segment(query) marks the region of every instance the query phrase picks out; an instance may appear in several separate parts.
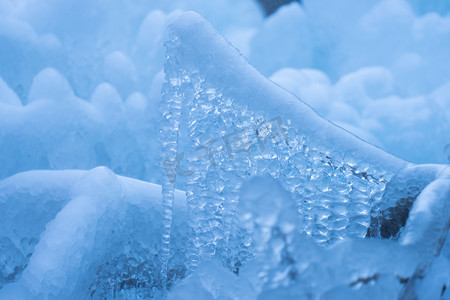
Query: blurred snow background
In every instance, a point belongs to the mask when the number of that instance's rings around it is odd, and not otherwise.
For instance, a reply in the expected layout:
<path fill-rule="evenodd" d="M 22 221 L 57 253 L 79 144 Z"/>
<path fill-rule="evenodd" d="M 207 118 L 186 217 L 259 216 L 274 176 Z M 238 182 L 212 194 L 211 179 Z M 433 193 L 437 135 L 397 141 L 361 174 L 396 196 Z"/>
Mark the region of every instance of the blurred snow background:
<path fill-rule="evenodd" d="M 166 26 L 183 10 L 194 10 L 205 16 L 226 37 L 264 74 L 308 103 L 320 114 L 364 139 L 404 159 L 418 163 L 446 163 L 450 156 L 450 51 L 450 3 L 446 1 L 393 0 L 377 1 L 341 1 L 307 0 L 286 5 L 267 18 L 255 0 L 230 0 L 122 1 L 62 1 L 2 0 L 0 4 L 0 168 L 0 179 L 21 171 L 35 169 L 86 169 L 105 164 L 118 174 L 160 183 L 157 150 L 157 124 L 161 85 L 164 79 L 162 71 L 165 58 L 163 42 L 167 39 Z"/>

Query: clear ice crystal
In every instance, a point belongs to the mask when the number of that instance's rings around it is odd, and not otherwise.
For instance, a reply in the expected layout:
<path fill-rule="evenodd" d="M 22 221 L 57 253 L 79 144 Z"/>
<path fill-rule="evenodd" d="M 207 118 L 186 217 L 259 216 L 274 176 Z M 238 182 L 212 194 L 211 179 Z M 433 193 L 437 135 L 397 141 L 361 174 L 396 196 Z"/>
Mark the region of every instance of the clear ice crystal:
<path fill-rule="evenodd" d="M 160 123 L 160 139 L 162 156 L 162 166 L 166 171 L 167 176 L 163 177 L 162 188 L 163 225 L 162 232 L 162 244 L 160 253 L 161 267 L 161 272 L 162 278 L 167 278 L 168 264 L 170 253 L 170 244 L 172 224 L 172 219 L 174 195 L 174 184 L 176 179 L 176 175 L 174 167 L 178 154 L 177 149 L 179 129 L 181 120 L 181 107 L 183 95 L 183 91 L 182 87 L 183 83 L 182 79 L 175 74 L 166 72 L 166 78 L 167 82 L 163 87 L 164 92 L 161 107 L 162 117 Z"/>
<path fill-rule="evenodd" d="M 346 237 L 365 237 L 370 221 L 371 208 L 380 202 L 387 182 L 392 174 L 378 167 L 362 163 L 347 152 L 343 153 L 337 151 L 329 152 L 309 141 L 304 129 L 295 128 L 291 119 L 272 115 L 271 111 L 255 111 L 228 95 L 223 88 L 205 78 L 195 64 L 190 62 L 181 64 L 177 55 L 184 50 L 176 33 L 172 32 L 171 41 L 166 43 L 167 62 L 165 66 L 167 81 L 164 88 L 163 117 L 171 116 L 171 134 L 162 131 L 161 138 L 162 144 L 171 146 L 163 149 L 173 162 L 174 166 L 167 174 L 169 180 L 176 173 L 184 179 L 190 219 L 191 233 L 189 239 L 187 269 L 193 272 L 200 260 L 214 258 L 219 243 L 230 250 L 229 237 L 237 234 L 238 220 L 235 213 L 239 190 L 242 183 L 255 175 L 268 175 L 279 180 L 296 201 L 299 218 L 303 221 L 302 230 L 324 247 Z M 170 104 L 175 105 L 175 111 L 167 104 L 168 100 L 177 99 Z"/>
<path fill-rule="evenodd" d="M 316 115 L 307 105 L 267 80 L 247 63 L 211 26 L 195 13 L 185 13 L 170 28 L 170 41 L 166 43 L 166 83 L 163 89 L 162 116 L 172 122 L 160 136 L 164 154 L 171 159 L 164 165 L 170 189 L 174 189 L 174 183 L 185 190 L 188 212 L 188 228 L 185 266 L 188 273 L 195 272 L 201 262 L 217 260 L 236 274 L 243 272 L 245 278 L 256 278 L 256 291 L 274 291 L 285 286 L 294 287 L 311 275 L 315 280 L 310 287 L 320 294 L 324 291 L 319 274 L 331 275 L 319 266 L 302 260 L 297 246 L 306 241 L 315 241 L 314 246 L 306 247 L 310 250 L 318 246 L 327 250 L 314 250 L 317 259 L 330 253 L 330 258 L 351 242 L 336 243 L 346 238 L 361 238 L 368 237 L 397 239 L 402 233 L 414 203 L 428 185 L 437 178 L 441 168 L 436 166 L 415 166 L 399 159 L 357 138 Z M 341 280 L 344 287 L 382 281 L 390 276 L 379 276 L 376 271 L 367 275 L 364 267 L 352 272 L 350 263 L 350 277 Z M 266 193 L 258 198 L 261 203 L 255 203 L 243 208 L 243 203 L 253 203 L 241 190 L 246 183 L 262 177 L 280 182 L 281 188 L 274 188 L 269 179 L 254 193 Z M 276 207 L 276 196 L 270 196 L 274 190 L 285 190 L 293 205 L 285 203 L 298 223 L 280 220 Z M 408 258 L 412 260 L 419 247 L 403 247 L 390 240 L 390 244 L 374 243 L 387 251 L 411 252 Z M 400 269 L 396 272 L 410 276 L 414 264 L 409 264 L 407 271 Z M 398 282 L 393 293 L 397 293 L 403 283 Z M 441 239 L 432 237 L 429 244 Z M 437 223 L 428 221 L 430 229 Z M 272 190 L 263 192 L 268 186 L 272 186 Z M 449 228 L 441 226 L 445 234 Z M 171 246 L 167 240 L 163 247 Z M 170 105 L 176 105 L 173 113 Z M 163 203 L 170 203 L 166 197 Z"/>
<path fill-rule="evenodd" d="M 267 285 L 276 285 L 287 278 L 294 276 L 291 272 L 293 263 L 292 252 L 288 250 L 292 245 L 294 240 L 299 236 L 299 220 L 291 194 L 283 189 L 276 179 L 266 176 L 256 176 L 243 184 L 240 194 L 237 214 L 238 213 L 241 223 L 251 236 L 251 243 L 253 247 L 254 257 L 257 261 L 264 261 L 257 270 L 255 276 Z"/>

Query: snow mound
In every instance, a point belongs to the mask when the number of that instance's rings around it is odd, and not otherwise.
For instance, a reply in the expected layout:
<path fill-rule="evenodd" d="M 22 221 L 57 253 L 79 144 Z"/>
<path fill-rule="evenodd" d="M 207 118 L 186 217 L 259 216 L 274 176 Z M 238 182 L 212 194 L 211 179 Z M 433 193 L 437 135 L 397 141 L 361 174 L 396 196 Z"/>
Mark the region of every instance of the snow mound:
<path fill-rule="evenodd" d="M 97 299 L 133 296 L 148 297 L 162 294 L 159 273 L 154 271 L 160 268 L 158 257 L 160 245 L 161 213 L 160 186 L 118 176 L 106 168 L 100 167 L 89 171 L 32 171 L 15 175 L 0 182 L 1 197 L 0 202 L 2 211 L 6 212 L 6 219 L 2 219 L 1 245 L 2 253 L 0 260 L 2 264 L 0 299 L 48 299 L 53 297 L 68 299 L 90 298 Z M 186 218 L 184 194 L 176 190 L 175 214 L 173 235 L 175 241 L 172 245 L 169 269 L 173 277 L 184 277 L 184 252 L 183 244 Z M 8 264 L 3 268 L 4 258 Z"/>

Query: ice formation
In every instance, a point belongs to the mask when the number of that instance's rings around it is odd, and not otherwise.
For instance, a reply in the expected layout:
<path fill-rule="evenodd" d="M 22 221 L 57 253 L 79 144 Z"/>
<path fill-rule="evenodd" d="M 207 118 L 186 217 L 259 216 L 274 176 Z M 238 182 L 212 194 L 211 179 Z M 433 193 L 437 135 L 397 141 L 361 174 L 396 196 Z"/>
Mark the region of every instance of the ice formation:
<path fill-rule="evenodd" d="M 200 256 L 211 257 L 219 240 L 227 242 L 231 219 L 235 209 L 240 183 L 253 175 L 267 174 L 280 179 L 286 188 L 295 195 L 299 212 L 305 219 L 304 230 L 320 243 L 328 244 L 347 236 L 364 237 L 370 220 L 369 213 L 371 207 L 379 202 L 386 182 L 406 163 L 362 141 L 318 116 L 305 104 L 267 80 L 251 67 L 245 61 L 211 26 L 200 19 L 184 14 L 171 27 L 172 40 L 168 44 L 166 72 L 168 83 L 172 86 L 167 95 L 174 103 L 179 95 L 183 95 L 182 109 L 184 122 L 176 128 L 190 137 L 179 139 L 178 152 L 186 155 L 188 174 L 179 174 L 186 179 L 187 205 L 192 210 L 195 236 L 193 250 L 203 252 L 193 254 L 192 264 Z"/>
<path fill-rule="evenodd" d="M 3 220 L 1 245 L 2 249 L 0 260 L 2 264 L 0 299 L 47 299 L 56 298 L 63 299 L 119 299 L 125 297 L 148 297 L 157 295 L 161 288 L 160 266 L 158 255 L 160 250 L 163 208 L 160 201 L 161 190 L 159 186 L 128 178 L 117 176 L 105 168 L 97 168 L 90 171 L 32 171 L 19 174 L 4 180 L 0 184 L 1 195 L 0 202 L 2 212 L 9 212 Z M 175 190 L 176 201 L 173 209 L 175 216 L 173 223 L 170 278 L 183 275 L 184 270 L 183 259 L 186 216 L 185 209 L 184 194 Z M 14 255 L 13 260 L 8 255 Z"/>
<path fill-rule="evenodd" d="M 217 253 L 225 266 L 236 272 L 247 259 L 247 252 L 233 253 L 233 237 L 246 238 L 239 230 L 238 221 L 235 217 L 237 201 L 247 201 L 238 195 L 242 182 L 255 175 L 268 175 L 279 180 L 294 199 L 302 225 L 283 225 L 287 217 L 277 221 L 270 221 L 277 216 L 276 209 L 271 207 L 282 192 L 276 193 L 277 188 L 271 187 L 267 193 L 275 192 L 270 204 L 262 195 L 258 199 L 261 203 L 252 207 L 249 218 L 262 218 L 251 214 L 259 210 L 260 204 L 272 212 L 263 218 L 269 225 L 258 234 L 253 247 L 272 245 L 262 232 L 275 240 L 280 228 L 294 228 L 323 246 L 331 245 L 344 238 L 383 237 L 397 238 L 402 228 L 406 228 L 401 243 L 405 248 L 413 242 L 406 242 L 415 222 L 435 229 L 435 235 L 429 235 L 430 243 L 425 242 L 426 233 L 409 252 L 421 251 L 419 244 L 434 253 L 424 255 L 424 265 L 429 267 L 433 259 L 439 254 L 448 231 L 448 200 L 445 175 L 441 174 L 446 167 L 429 166 L 417 167 L 400 160 L 361 140 L 316 115 L 310 107 L 267 80 L 248 64 L 242 56 L 207 23 L 198 15 L 186 13 L 170 26 L 171 41 L 166 43 L 168 61 L 165 68 L 169 88 L 164 88 L 165 96 L 182 109 L 181 116 L 173 128 L 174 133 L 181 132 L 176 143 L 177 158 L 167 157 L 173 164 L 169 177 L 176 173 L 185 180 L 191 231 L 187 252 L 187 271 L 194 271 L 199 261 L 215 258 Z M 406 219 L 413 202 L 420 193 L 432 193 L 434 184 L 438 190 L 436 203 L 427 205 L 442 211 L 442 219 L 415 221 L 416 213 L 414 208 L 405 227 Z M 281 233 L 279 249 L 288 249 L 292 239 Z M 277 278 L 265 285 L 277 287 L 284 278 Z M 263 265 L 271 270 L 269 260 L 277 256 L 271 252 Z M 273 268 L 279 268 L 282 262 L 280 257 Z M 218 247 L 226 247 L 229 252 L 224 254 Z M 412 271 L 409 265 L 409 272 L 401 276 L 408 278 Z M 182 98 L 180 103 L 176 102 L 180 94 Z M 180 167 L 185 157 L 184 169 Z"/>
<path fill-rule="evenodd" d="M 265 19 L 254 0 L 195 0 L 118 2 L 108 8 L 102 1 L 43 1 L 43 6 L 32 1 L 0 2 L 0 263 L 0 299 L 398 299 L 450 299 L 450 243 L 448 237 L 450 222 L 450 168 L 445 165 L 418 165 L 402 160 L 360 139 L 356 135 L 403 158 L 417 162 L 448 163 L 450 152 L 448 137 L 450 124 L 448 61 L 449 6 L 443 1 L 424 2 L 415 0 L 353 1 L 306 0 L 283 6 Z M 206 16 L 214 26 L 197 14 L 180 12 L 190 8 Z"/>

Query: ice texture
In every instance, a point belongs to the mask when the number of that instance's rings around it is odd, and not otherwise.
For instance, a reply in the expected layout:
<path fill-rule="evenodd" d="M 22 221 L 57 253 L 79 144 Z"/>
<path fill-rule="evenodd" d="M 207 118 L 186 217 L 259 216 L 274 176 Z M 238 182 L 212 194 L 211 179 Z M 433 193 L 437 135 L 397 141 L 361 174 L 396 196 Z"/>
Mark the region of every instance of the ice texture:
<path fill-rule="evenodd" d="M 450 225 L 450 177 L 449 166 L 440 171 L 436 179 L 428 185 L 419 195 L 413 208 L 411 209 L 409 217 L 400 241 L 401 245 L 412 247 L 419 250 L 421 255 L 414 274 L 408 283 L 402 296 L 406 299 L 415 294 L 415 286 L 419 280 L 425 277 L 432 265 L 435 258 L 440 256 L 441 251 L 448 236 Z"/>
<path fill-rule="evenodd" d="M 182 112 L 181 137 L 176 146 L 179 156 L 175 160 L 186 185 L 187 202 L 192 219 L 190 224 L 193 231 L 188 249 L 190 262 L 187 269 L 194 269 L 199 259 L 210 259 L 214 256 L 218 243 L 227 243 L 236 222 L 235 214 L 238 191 L 242 182 L 254 175 L 268 175 L 280 179 L 284 187 L 293 193 L 299 215 L 303 220 L 303 230 L 322 245 L 330 244 L 345 237 L 364 237 L 370 222 L 370 208 L 380 201 L 387 181 L 406 163 L 366 143 L 318 116 L 311 108 L 291 94 L 271 83 L 246 62 L 244 58 L 205 21 L 195 13 L 184 13 L 170 28 L 171 40 L 166 43 L 168 60 L 165 69 L 168 85 L 163 89 L 166 98 L 181 106 Z M 162 135 L 163 141 L 170 144 L 173 140 Z M 181 104 L 174 102 L 182 94 Z M 163 115 L 176 113 L 164 110 Z M 180 167 L 185 156 L 185 168 Z M 168 172 L 167 177 L 171 177 L 173 172 Z"/>
<path fill-rule="evenodd" d="M 412 164 L 387 153 L 353 135 L 411 162 L 443 163 L 449 162 L 450 96 L 448 53 L 450 25 L 446 1 L 387 0 L 383 1 L 308 0 L 283 6 L 264 20 L 255 0 L 228 0 L 120 1 L 76 0 L 0 1 L 0 282 L 0 299 L 359 299 L 450 299 L 449 166 Z M 187 8 L 202 13 L 217 29 L 195 13 L 181 14 Z"/>
<path fill-rule="evenodd" d="M 41 234 L 45 229 L 46 224 L 53 219 L 56 215 L 70 200 L 70 183 L 77 180 L 82 176 L 82 171 L 63 172 L 56 174 L 50 171 L 41 171 L 38 176 L 33 172 L 29 172 L 16 175 L 0 182 L 0 210 L 4 213 L 0 230 L 0 235 L 2 238 L 2 249 L 3 257 L 2 265 L 5 264 L 2 268 L 4 273 L 0 282 L 0 287 L 14 281 L 28 263 Z M 14 253 L 14 256 L 8 257 Z"/>
<path fill-rule="evenodd" d="M 287 280 L 292 276 L 294 271 L 292 267 L 293 258 L 292 247 L 301 232 L 301 221 L 298 217 L 295 207 L 295 202 L 289 193 L 283 189 L 279 182 L 270 177 L 260 177 L 256 176 L 244 183 L 241 189 L 239 199 L 239 203 L 237 211 L 241 224 L 246 230 L 250 238 L 246 243 L 250 242 L 254 257 L 258 263 L 263 262 L 258 269 L 257 274 L 253 274 L 248 278 L 257 278 L 266 286 L 280 285 L 280 281 Z M 255 264 L 255 262 L 250 262 L 250 266 Z M 243 271 L 245 274 L 245 267 Z"/>
<path fill-rule="evenodd" d="M 172 215 L 174 196 L 174 186 L 176 179 L 176 166 L 179 154 L 177 147 L 181 120 L 181 116 L 183 93 L 183 86 L 184 82 L 182 78 L 174 76 L 166 72 L 166 80 L 172 83 L 163 85 L 164 94 L 161 104 L 161 111 L 162 117 L 160 123 L 160 131 L 159 135 L 161 146 L 161 153 L 164 155 L 160 158 L 162 162 L 161 166 L 166 172 L 167 176 L 163 177 L 162 189 L 163 209 L 163 228 L 161 253 L 162 273 L 163 278 L 167 278 L 167 267 L 170 251 L 170 242 L 172 222 Z"/>
<path fill-rule="evenodd" d="M 193 297 L 200 300 L 219 299 L 233 299 L 237 300 L 242 299 L 254 299 L 255 295 L 254 290 L 247 279 L 236 277 L 235 274 L 231 273 L 225 268 L 221 266 L 214 261 L 203 261 L 198 267 L 197 271 L 191 276 L 184 281 L 174 287 L 174 289 L 169 294 L 168 299 L 174 300 L 179 299 L 186 299 Z"/>
<path fill-rule="evenodd" d="M 177 155 L 166 175 L 170 179 L 176 172 L 181 185 L 185 184 L 190 228 L 187 250 L 187 270 L 198 276 L 197 266 L 202 260 L 219 259 L 229 270 L 260 281 L 255 283 L 257 292 L 272 293 L 270 297 L 275 297 L 277 289 L 288 286 L 297 288 L 283 293 L 305 295 L 315 289 L 302 290 L 298 281 L 297 251 L 291 244 L 298 243 L 299 235 L 306 239 L 312 238 L 319 246 L 328 247 L 343 239 L 371 237 L 398 237 L 406 223 L 410 209 L 417 197 L 439 182 L 443 166 L 416 166 L 401 160 L 361 140 L 319 116 L 305 103 L 261 76 L 245 59 L 202 18 L 194 13 L 184 13 L 170 27 L 170 39 L 167 43 L 166 85 L 163 91 L 167 100 L 183 95 L 174 112 L 181 106 L 181 123 L 172 132 L 179 133 L 176 144 Z M 406 243 L 355 242 L 341 242 L 317 256 L 337 255 L 344 245 L 350 245 L 347 251 L 364 255 L 373 244 L 384 256 L 379 255 L 371 262 L 361 259 L 345 263 L 356 268 L 343 270 L 341 279 L 351 287 L 364 285 L 373 281 L 380 283 L 375 290 L 358 291 L 360 298 L 374 293 L 397 295 L 403 290 L 404 279 L 415 275 L 420 247 Z M 233 253 L 233 236 L 239 236 L 245 242 L 250 237 L 253 242 L 243 244 L 251 248 L 255 259 L 246 264 L 248 251 Z M 296 222 L 286 215 L 280 218 L 277 211 L 278 196 L 288 212 L 290 196 L 298 213 Z M 316 292 L 331 298 L 351 293 L 351 289 L 325 287 L 322 283 Z M 394 251 L 405 254 L 404 264 L 396 263 L 397 271 L 386 271 L 388 258 Z M 433 238 L 428 250 L 442 247 L 448 228 L 446 219 L 441 226 L 439 237 Z M 447 207 L 446 193 L 438 195 L 432 209 Z M 250 179 L 256 175 L 272 176 L 281 183 L 282 188 L 264 179 Z M 367 73 L 369 79 L 374 74 L 383 74 L 384 70 L 374 70 Z M 393 277 L 397 277 L 395 286 L 385 287 Z M 243 183 L 249 179 L 252 184 L 249 193 Z M 236 218 L 237 202 L 240 206 L 240 222 Z M 436 255 L 432 255 L 425 263 L 427 268 Z M 246 227 L 248 232 L 239 231 L 240 226 Z M 336 285 L 337 277 L 328 279 Z M 223 254 L 222 246 L 231 249 Z M 163 141 L 173 142 L 162 135 Z M 316 271 L 310 276 L 321 276 Z M 448 186 L 444 179 L 442 188 Z M 381 257 L 386 261 L 379 264 Z M 163 110 L 163 115 L 171 112 Z"/>
<path fill-rule="evenodd" d="M 47 299 L 51 298 L 78 299 L 120 299 L 124 297 L 152 297 L 162 293 L 159 256 L 162 222 L 161 187 L 133 179 L 118 176 L 105 168 L 97 168 L 90 171 L 32 171 L 16 175 L 1 182 L 2 196 L 2 209 L 10 219 L 2 221 L 2 231 L 10 230 L 2 233 L 0 261 L 2 265 L 0 299 Z M 184 260 L 185 213 L 184 194 L 175 190 L 176 203 L 173 208 L 177 216 L 174 220 L 172 251 L 168 269 L 170 278 L 184 277 Z"/>

